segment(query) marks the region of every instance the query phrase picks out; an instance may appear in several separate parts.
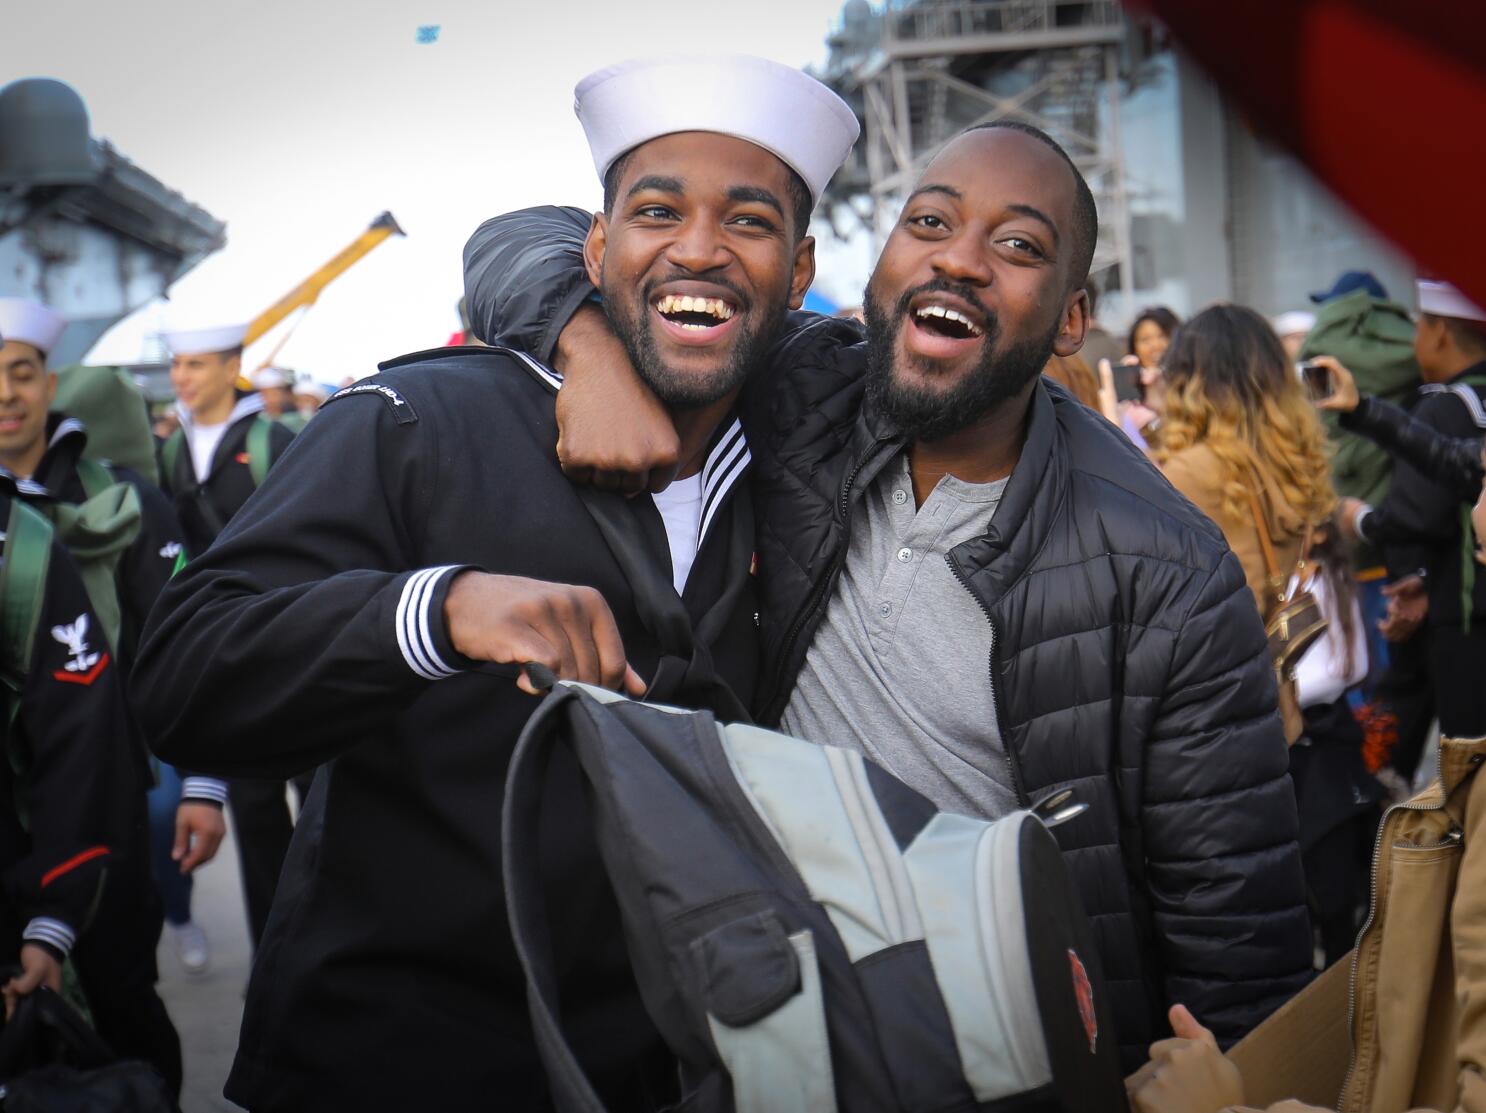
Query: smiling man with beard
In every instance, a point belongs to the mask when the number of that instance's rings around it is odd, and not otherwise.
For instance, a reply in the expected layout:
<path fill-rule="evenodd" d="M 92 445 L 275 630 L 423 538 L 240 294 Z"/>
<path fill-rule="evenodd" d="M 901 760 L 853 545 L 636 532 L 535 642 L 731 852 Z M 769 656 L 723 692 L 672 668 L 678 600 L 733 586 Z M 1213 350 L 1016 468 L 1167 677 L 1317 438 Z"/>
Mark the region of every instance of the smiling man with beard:
<path fill-rule="evenodd" d="M 557 379 L 530 350 L 469 347 L 406 355 L 333 396 L 214 544 L 172 580 L 154 611 L 133 677 L 142 717 L 161 756 L 222 774 L 282 777 L 320 766 L 294 837 L 248 990 L 240 1047 L 226 1093 L 238 1104 L 261 1111 L 540 1110 L 549 1108 L 501 890 L 501 805 L 511 750 L 537 703 L 524 664 L 537 661 L 563 676 L 699 707 L 750 698 L 756 666 L 752 509 L 740 483 L 749 450 L 731 410 L 763 342 L 814 275 L 809 207 L 856 138 L 857 122 L 842 101 L 804 73 L 755 58 L 620 64 L 580 82 L 576 101 L 605 189 L 605 211 L 590 216 L 584 261 L 679 438 L 683 481 L 653 501 L 576 490 L 557 466 Z M 546 783 L 541 861 L 566 1026 L 611 1110 L 658 1108 L 676 1084 L 676 1069 L 639 1002 L 575 765 L 558 755 Z M 682 662 L 657 619 L 683 610 L 699 652 Z"/>
<path fill-rule="evenodd" d="M 1035 129 L 1003 123 L 955 137 L 923 172 L 888 241 L 867 288 L 868 339 L 850 322 L 800 316 L 741 396 L 752 453 L 765 670 L 754 708 L 762 722 L 864 752 L 945 809 L 993 817 L 1071 786 L 1088 809 L 1055 829 L 1096 932 L 1125 1062 L 1138 1066 L 1172 1003 L 1184 1002 L 1226 1041 L 1242 1035 L 1307 981 L 1311 957 L 1293 794 L 1263 630 L 1240 568 L 1215 527 L 1171 488 L 1113 425 L 1037 375 L 1049 355 L 1077 352 L 1089 322 L 1084 284 L 1098 228 L 1089 188 L 1058 145 Z M 567 374 L 563 438 L 569 473 L 618 485 L 663 485 L 675 445 L 612 337 L 570 344 L 564 317 L 538 308 L 578 303 L 591 292 L 576 257 L 581 225 L 563 209 L 499 217 L 480 233 L 485 252 L 541 262 L 493 275 L 467 264 L 470 315 L 480 336 L 562 346 L 557 368 Z"/>

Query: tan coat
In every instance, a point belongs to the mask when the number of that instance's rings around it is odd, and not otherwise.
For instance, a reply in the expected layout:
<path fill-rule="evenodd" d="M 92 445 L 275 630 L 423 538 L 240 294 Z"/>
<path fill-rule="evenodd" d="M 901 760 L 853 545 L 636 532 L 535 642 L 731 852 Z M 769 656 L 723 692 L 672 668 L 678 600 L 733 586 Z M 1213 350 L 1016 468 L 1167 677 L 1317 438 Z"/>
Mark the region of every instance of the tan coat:
<path fill-rule="evenodd" d="M 1374 910 L 1355 952 L 1352 994 L 1352 1065 L 1337 1108 L 1343 1113 L 1399 1113 L 1408 1109 L 1486 1113 L 1486 777 L 1474 775 L 1486 758 L 1486 738 L 1444 741 L 1441 751 L 1441 781 L 1407 803 L 1389 810 L 1383 824 L 1375 866 Z M 1268 1113 L 1315 1113 L 1315 1107 L 1287 1101 L 1270 1107 Z"/>
<path fill-rule="evenodd" d="M 1239 559 L 1262 616 L 1267 617 L 1273 598 L 1258 533 L 1251 514 L 1246 512 L 1241 519 L 1235 519 L 1222 510 L 1223 498 L 1220 461 L 1208 446 L 1199 442 L 1172 455 L 1161 467 L 1168 481 L 1221 529 L 1230 547 Z M 1266 478 L 1261 496 L 1278 565 L 1287 580 L 1299 560 L 1304 523 L 1302 516 L 1285 502 L 1276 484 Z"/>

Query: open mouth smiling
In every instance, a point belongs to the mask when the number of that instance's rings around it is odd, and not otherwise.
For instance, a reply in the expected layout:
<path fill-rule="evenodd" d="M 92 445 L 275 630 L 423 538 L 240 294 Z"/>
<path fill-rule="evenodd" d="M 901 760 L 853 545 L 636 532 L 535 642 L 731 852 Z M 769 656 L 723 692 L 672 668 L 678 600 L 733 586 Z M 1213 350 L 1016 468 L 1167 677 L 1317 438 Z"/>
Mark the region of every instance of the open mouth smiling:
<path fill-rule="evenodd" d="M 939 336 L 955 340 L 977 339 L 984 335 L 984 328 L 962 311 L 937 302 L 930 302 L 919 306 L 912 311 L 913 320 L 921 329 Z"/>
<path fill-rule="evenodd" d="M 656 299 L 653 306 L 662 318 L 679 328 L 695 331 L 710 330 L 733 319 L 737 311 L 735 305 L 725 299 L 683 295 L 668 295 Z"/>

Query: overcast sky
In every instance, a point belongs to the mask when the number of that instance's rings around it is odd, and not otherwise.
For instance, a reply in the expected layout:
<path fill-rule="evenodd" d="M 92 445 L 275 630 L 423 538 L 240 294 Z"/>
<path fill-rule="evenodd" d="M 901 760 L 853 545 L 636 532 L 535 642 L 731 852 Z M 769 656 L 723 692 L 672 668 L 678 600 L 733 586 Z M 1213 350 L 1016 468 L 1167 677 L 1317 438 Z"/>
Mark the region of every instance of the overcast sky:
<path fill-rule="evenodd" d="M 90 362 L 136 359 L 148 334 L 166 323 L 218 323 L 252 318 L 354 238 L 379 212 L 390 208 L 409 235 L 383 244 L 327 290 L 284 349 L 280 361 L 329 382 L 370 373 L 381 358 L 440 344 L 457 328 L 461 246 L 480 221 L 505 210 L 547 201 L 597 207 L 601 193 L 572 104 L 572 86 L 587 72 L 628 56 L 701 50 L 757 53 L 794 66 L 824 60 L 824 37 L 837 21 L 841 0 L 750 0 L 746 3 L 645 4 L 628 0 L 252 0 L 15 0 L 5 5 L 0 84 L 20 76 L 51 76 L 72 83 L 90 107 L 93 130 L 145 170 L 228 224 L 228 245 L 176 285 L 170 305 L 146 307 L 108 333 L 88 357 Z M 437 24 L 437 42 L 419 44 L 418 28 Z M 248 353 L 250 363 L 266 354 L 266 343 Z"/>

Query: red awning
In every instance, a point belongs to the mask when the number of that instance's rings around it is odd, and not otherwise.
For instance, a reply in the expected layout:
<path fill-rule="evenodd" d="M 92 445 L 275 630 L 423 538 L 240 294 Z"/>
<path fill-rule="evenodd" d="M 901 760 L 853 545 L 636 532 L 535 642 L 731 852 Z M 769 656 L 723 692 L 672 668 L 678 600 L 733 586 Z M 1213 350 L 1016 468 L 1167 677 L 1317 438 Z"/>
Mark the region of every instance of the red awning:
<path fill-rule="evenodd" d="M 1266 135 L 1298 156 L 1323 182 L 1426 269 L 1455 283 L 1479 305 L 1486 305 L 1486 0 L 1125 0 L 1132 10 L 1156 16 L 1233 101 Z"/>

